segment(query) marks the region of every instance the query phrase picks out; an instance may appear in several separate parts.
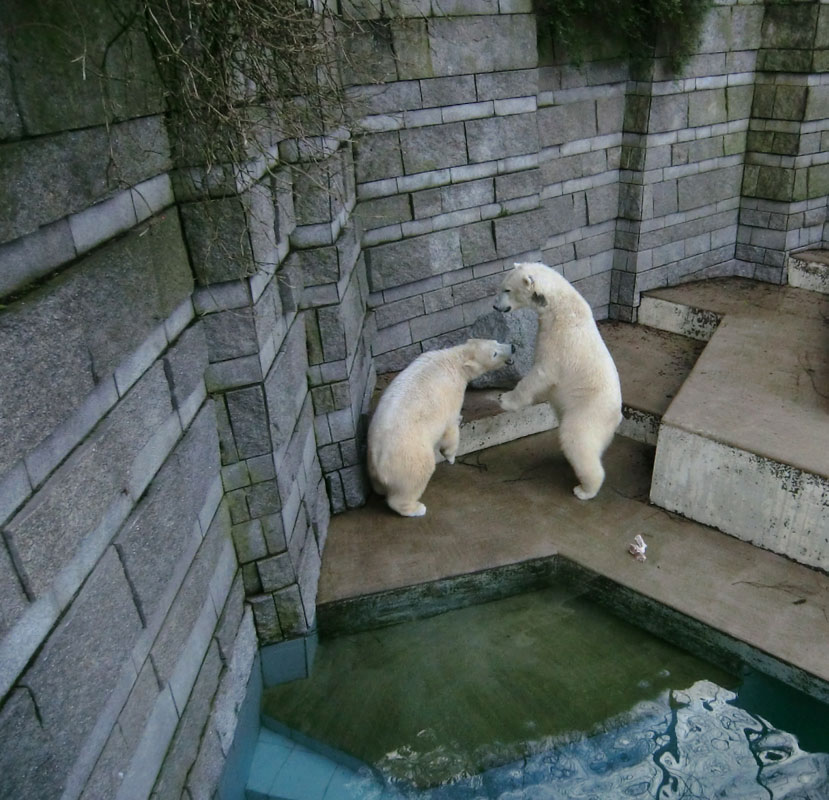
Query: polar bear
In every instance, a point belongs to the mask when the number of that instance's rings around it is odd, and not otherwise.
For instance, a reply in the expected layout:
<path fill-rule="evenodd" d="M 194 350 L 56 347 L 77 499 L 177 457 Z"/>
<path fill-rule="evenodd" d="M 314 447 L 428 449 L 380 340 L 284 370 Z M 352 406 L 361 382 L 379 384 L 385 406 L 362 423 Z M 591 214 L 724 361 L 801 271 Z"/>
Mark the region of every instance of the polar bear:
<path fill-rule="evenodd" d="M 368 470 L 373 487 L 378 494 L 385 495 L 388 506 L 403 516 L 423 516 L 427 507 L 418 501 L 434 471 L 438 452 L 452 464 L 458 449 L 460 414 L 467 383 L 486 372 L 512 363 L 513 345 L 500 343 L 494 340 L 470 339 L 463 344 L 445 349 L 423 353 L 393 379 L 381 397 L 370 423 L 368 434 Z"/>
<path fill-rule="evenodd" d="M 505 278 L 493 308 L 505 312 L 525 307 L 533 308 L 538 313 L 539 325 L 532 369 L 518 383 L 514 389 L 501 395 L 501 406 L 506 410 L 515 410 L 540 401 L 548 401 L 558 417 L 560 441 L 563 453 L 574 470 L 579 482 L 573 490 L 578 499 L 587 500 L 597 495 L 605 476 L 601 458 L 622 418 L 620 381 L 614 362 L 598 330 L 589 305 L 571 284 L 555 270 L 541 263 L 517 263 Z"/>

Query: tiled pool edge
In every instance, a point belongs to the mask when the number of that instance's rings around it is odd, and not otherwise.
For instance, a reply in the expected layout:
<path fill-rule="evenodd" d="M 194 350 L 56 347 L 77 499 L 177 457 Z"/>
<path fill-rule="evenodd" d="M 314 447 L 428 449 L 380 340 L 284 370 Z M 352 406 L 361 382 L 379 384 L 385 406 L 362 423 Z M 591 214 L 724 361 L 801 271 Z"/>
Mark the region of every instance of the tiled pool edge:
<path fill-rule="evenodd" d="M 829 682 L 735 637 L 579 564 L 570 558 L 556 554 L 478 572 L 331 602 L 318 606 L 318 629 L 323 636 L 343 635 L 436 615 L 451 610 L 548 587 L 557 583 L 578 584 L 586 596 L 616 614 L 659 637 L 731 672 L 738 670 L 740 664 L 746 664 L 825 703 L 829 702 Z"/>

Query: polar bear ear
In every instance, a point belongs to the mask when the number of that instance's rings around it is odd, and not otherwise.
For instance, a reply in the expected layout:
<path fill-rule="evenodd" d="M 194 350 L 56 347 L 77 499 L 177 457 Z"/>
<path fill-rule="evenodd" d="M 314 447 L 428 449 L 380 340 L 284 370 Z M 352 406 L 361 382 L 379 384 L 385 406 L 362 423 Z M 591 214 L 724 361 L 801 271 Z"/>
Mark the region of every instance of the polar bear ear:
<path fill-rule="evenodd" d="M 534 287 L 534 279 L 532 275 L 525 274 L 523 277 L 523 282 L 526 288 L 530 288 Z"/>

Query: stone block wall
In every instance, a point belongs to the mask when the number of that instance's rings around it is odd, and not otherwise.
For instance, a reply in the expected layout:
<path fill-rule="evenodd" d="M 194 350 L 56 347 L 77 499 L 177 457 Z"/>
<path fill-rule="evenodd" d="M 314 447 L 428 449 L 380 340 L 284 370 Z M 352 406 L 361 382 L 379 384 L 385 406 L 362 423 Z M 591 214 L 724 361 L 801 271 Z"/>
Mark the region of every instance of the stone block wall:
<path fill-rule="evenodd" d="M 213 797 L 232 749 L 240 703 L 255 672 L 256 634 L 233 544 L 231 507 L 223 492 L 216 407 L 204 381 L 212 345 L 194 303 L 194 275 L 171 179 L 172 160 L 162 96 L 146 40 L 137 35 L 116 36 L 122 25 L 108 2 L 93 2 L 80 11 L 61 2 L 5 3 L 0 33 L 0 451 L 0 796 L 47 798 Z"/>
<path fill-rule="evenodd" d="M 829 76 L 829 5 L 815 3 L 783 4 L 771 3 L 765 8 L 746 151 L 746 164 L 742 185 L 743 198 L 736 255 L 739 259 L 757 264 L 757 276 L 775 283 L 785 280 L 785 255 L 790 251 L 824 243 L 829 187 Z"/>

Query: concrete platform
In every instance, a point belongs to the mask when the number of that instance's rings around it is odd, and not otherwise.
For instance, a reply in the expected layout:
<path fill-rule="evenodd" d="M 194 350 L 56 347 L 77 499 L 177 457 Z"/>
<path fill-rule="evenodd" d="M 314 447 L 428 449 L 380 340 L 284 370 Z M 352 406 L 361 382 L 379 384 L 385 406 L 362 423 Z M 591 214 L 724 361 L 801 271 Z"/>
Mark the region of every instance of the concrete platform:
<path fill-rule="evenodd" d="M 572 495 L 573 476 L 559 449 L 554 430 L 463 457 L 454 465 L 440 464 L 423 498 L 428 510 L 423 518 L 405 519 L 390 512 L 376 496 L 364 507 L 333 518 L 324 555 L 318 598 L 318 615 L 321 632 L 344 605 L 368 600 L 376 610 L 386 594 L 443 580 L 436 592 L 448 597 L 454 590 L 450 578 L 541 559 L 562 558 L 607 600 L 643 626 L 690 648 L 714 646 L 823 698 L 829 698 L 829 596 L 829 578 L 824 574 L 648 504 L 653 448 L 617 435 L 606 456 L 607 481 L 596 499 L 582 503 Z M 637 533 L 648 543 L 647 561 L 639 564 L 626 549 Z"/>
<path fill-rule="evenodd" d="M 714 312 L 722 320 L 661 423 L 650 499 L 658 505 L 813 566 L 829 568 L 829 325 L 829 297 L 806 291 L 727 278 L 714 287 L 699 283 L 659 291 L 659 298 L 687 308 Z"/>
<path fill-rule="evenodd" d="M 790 254 L 787 258 L 788 281 L 789 285 L 829 295 L 829 250 L 811 250 Z"/>

